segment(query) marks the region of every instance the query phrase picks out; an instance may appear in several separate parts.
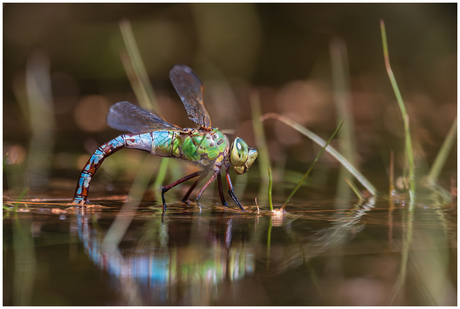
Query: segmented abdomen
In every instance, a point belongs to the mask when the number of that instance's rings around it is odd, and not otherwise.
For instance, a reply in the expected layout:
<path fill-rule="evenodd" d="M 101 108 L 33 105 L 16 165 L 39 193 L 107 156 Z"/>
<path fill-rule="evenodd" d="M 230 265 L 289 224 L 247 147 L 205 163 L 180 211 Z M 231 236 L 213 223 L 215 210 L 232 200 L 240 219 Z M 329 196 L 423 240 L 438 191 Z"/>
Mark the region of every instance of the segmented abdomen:
<path fill-rule="evenodd" d="M 125 147 L 128 148 L 134 148 L 150 152 L 152 145 L 152 137 L 151 133 L 145 133 L 141 134 L 127 134 L 121 135 L 102 145 L 97 148 L 84 167 L 81 172 L 80 178 L 77 185 L 73 201 L 71 202 L 74 204 L 80 204 L 82 200 L 86 203 L 88 194 L 90 182 L 93 176 L 104 160 L 107 157 L 119 150 Z"/>

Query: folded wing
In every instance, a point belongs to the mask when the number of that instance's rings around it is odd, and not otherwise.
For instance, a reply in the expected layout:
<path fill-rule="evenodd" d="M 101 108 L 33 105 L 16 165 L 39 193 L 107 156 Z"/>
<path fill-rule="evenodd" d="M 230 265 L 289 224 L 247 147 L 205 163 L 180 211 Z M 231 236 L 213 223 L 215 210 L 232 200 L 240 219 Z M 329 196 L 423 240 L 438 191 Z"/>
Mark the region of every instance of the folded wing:
<path fill-rule="evenodd" d="M 181 130 L 181 128 L 164 121 L 161 117 L 151 112 L 149 112 L 127 101 L 119 102 L 111 106 L 107 116 L 107 124 L 112 128 L 122 131 L 128 131 L 132 133 L 144 133 L 163 129 L 172 130 Z"/>

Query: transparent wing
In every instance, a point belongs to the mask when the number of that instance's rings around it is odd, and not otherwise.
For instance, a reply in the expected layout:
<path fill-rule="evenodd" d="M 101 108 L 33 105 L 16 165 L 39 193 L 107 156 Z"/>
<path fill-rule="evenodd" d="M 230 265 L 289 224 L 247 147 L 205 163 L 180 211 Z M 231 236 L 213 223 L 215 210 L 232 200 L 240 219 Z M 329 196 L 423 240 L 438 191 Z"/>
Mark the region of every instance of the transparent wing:
<path fill-rule="evenodd" d="M 207 128 L 211 127 L 211 120 L 208 112 L 204 104 L 203 97 L 204 99 L 204 86 L 199 78 L 192 70 L 192 69 L 185 65 L 175 65 L 170 72 L 170 79 L 175 89 L 180 97 L 191 120 L 200 126 Z"/>
<path fill-rule="evenodd" d="M 107 116 L 107 124 L 112 128 L 122 131 L 128 131 L 134 133 L 143 133 L 163 129 L 176 130 L 180 130 L 182 129 L 165 121 L 157 115 L 147 111 L 127 101 L 119 102 L 111 106 Z"/>

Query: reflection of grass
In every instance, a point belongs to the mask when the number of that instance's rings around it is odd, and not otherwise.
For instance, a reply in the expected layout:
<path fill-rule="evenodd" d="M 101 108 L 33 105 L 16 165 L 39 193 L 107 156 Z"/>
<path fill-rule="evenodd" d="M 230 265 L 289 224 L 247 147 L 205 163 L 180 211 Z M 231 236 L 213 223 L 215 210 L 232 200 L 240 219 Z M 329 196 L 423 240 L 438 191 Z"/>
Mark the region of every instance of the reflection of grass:
<path fill-rule="evenodd" d="M 414 160 L 414 155 L 412 145 L 409 123 L 409 115 L 408 115 L 400 92 L 395 78 L 390 65 L 388 49 L 386 37 L 385 25 L 383 20 L 380 21 L 384 56 L 386 69 L 392 86 L 395 93 L 400 110 L 402 115 L 405 134 L 405 157 L 407 158 L 409 167 L 408 168 L 409 187 L 410 186 L 409 192 L 411 201 L 413 201 L 415 197 Z"/>
<path fill-rule="evenodd" d="M 377 195 L 377 191 L 373 185 L 352 165 L 337 151 L 331 146 L 327 145 L 328 146 L 324 149 L 329 153 L 343 165 L 372 195 Z M 325 141 L 317 135 L 299 124 L 290 119 L 275 113 L 267 113 L 261 117 L 261 122 L 269 118 L 273 118 L 279 120 L 283 122 L 289 126 L 303 134 L 322 147 L 326 145 Z"/>
<path fill-rule="evenodd" d="M 13 294 L 13 305 L 27 306 L 31 304 L 31 300 L 33 293 L 33 289 L 35 280 L 36 264 L 34 239 L 31 234 L 32 224 L 33 223 L 30 217 L 21 218 L 18 213 L 19 204 L 29 190 L 25 187 L 14 204 L 14 209 L 12 210 L 4 204 L 3 209 L 8 211 L 3 217 L 3 219 L 9 217 L 11 211 L 14 211 L 14 218 L 12 226 L 13 249 L 14 261 L 13 286 L 12 290 Z M 3 250 L 6 250 L 5 245 Z"/>
<path fill-rule="evenodd" d="M 282 207 L 283 210 L 287 204 L 296 192 L 300 187 L 311 171 L 321 155 L 328 146 L 329 144 L 340 129 L 342 126 L 344 121 L 342 120 L 327 142 L 326 143 L 318 153 L 316 157 L 303 177 L 292 192 L 291 193 L 285 202 Z"/>
<path fill-rule="evenodd" d="M 393 296 L 391 300 L 391 305 L 395 300 L 396 296 L 400 293 L 403 292 L 404 284 L 406 281 L 407 268 L 409 259 L 409 252 L 411 245 L 412 241 L 413 223 L 413 211 L 403 212 L 403 217 L 404 223 L 403 227 L 401 261 L 401 265 L 396 282 L 393 288 Z M 410 205 L 409 209 L 413 209 L 413 205 Z M 413 204 L 412 200 L 409 204 Z"/>
<path fill-rule="evenodd" d="M 115 250 L 126 232 L 133 219 L 137 209 L 142 199 L 144 193 L 147 188 L 150 178 L 151 172 L 145 167 L 150 166 L 153 158 L 152 156 L 146 156 L 144 159 L 143 164 L 141 164 L 135 179 L 130 189 L 128 201 L 123 205 L 118 214 L 104 238 L 103 245 L 107 250 Z"/>
<path fill-rule="evenodd" d="M 272 217 L 270 217 L 270 218 L 267 234 L 267 250 L 266 258 L 267 260 L 266 269 L 268 272 L 270 265 L 270 255 L 271 237 L 271 233 L 273 225 L 272 222 Z"/>

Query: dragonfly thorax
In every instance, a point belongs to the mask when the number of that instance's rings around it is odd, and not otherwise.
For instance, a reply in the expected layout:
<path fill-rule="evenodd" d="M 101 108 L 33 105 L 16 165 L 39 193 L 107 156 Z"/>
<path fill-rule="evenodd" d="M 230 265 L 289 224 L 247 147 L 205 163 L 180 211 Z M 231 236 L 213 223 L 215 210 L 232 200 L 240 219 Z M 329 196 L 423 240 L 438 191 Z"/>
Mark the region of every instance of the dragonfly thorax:
<path fill-rule="evenodd" d="M 211 130 L 197 129 L 185 129 L 181 132 L 170 131 L 166 131 L 170 138 L 164 138 L 164 135 L 159 138 L 157 142 L 154 142 L 152 154 L 157 154 L 155 149 L 164 149 L 166 143 L 169 147 L 168 148 L 171 157 L 180 158 L 205 167 L 210 167 L 216 165 L 221 165 L 223 160 L 228 156 L 229 148 L 228 138 L 221 132 L 217 129 L 211 128 Z"/>

